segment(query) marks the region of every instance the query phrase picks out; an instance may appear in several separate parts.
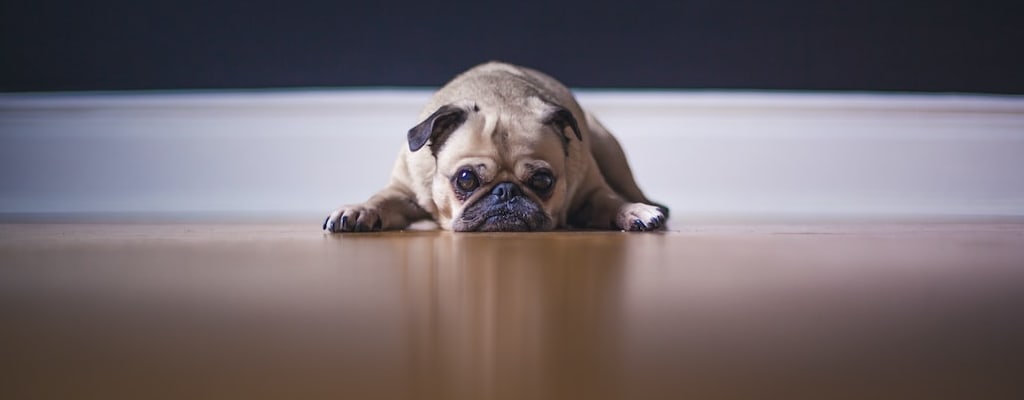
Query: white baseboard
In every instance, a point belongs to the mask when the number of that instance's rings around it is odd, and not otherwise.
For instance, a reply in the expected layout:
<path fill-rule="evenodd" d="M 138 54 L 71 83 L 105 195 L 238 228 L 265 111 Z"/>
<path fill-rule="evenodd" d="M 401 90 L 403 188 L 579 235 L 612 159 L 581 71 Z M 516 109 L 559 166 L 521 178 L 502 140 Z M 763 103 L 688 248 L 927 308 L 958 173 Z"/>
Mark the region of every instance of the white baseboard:
<path fill-rule="evenodd" d="M 578 98 L 619 137 L 641 186 L 652 198 L 671 206 L 674 215 L 725 214 L 963 215 L 1024 215 L 1024 98 L 1011 96 L 661 91 L 579 91 Z M 386 182 L 392 162 L 430 91 L 423 90 L 296 90 L 290 91 L 0 95 L 0 213 L 95 212 L 191 212 L 230 211 L 319 213 L 343 203 L 361 202 Z"/>

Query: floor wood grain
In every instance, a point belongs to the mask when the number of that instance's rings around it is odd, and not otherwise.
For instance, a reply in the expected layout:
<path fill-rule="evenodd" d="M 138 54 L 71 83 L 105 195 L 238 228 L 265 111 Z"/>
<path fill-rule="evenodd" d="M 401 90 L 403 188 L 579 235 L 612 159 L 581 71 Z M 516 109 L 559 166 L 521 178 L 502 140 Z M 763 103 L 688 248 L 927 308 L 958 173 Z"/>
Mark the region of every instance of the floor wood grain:
<path fill-rule="evenodd" d="M 633 398 L 1020 398 L 1024 329 L 1024 223 L 990 220 L 976 222 L 742 223 L 690 225 L 666 233 L 572 232 L 521 234 L 457 234 L 433 231 L 325 236 L 314 223 L 0 223 L 0 398 L 421 398 L 426 399 Z"/>

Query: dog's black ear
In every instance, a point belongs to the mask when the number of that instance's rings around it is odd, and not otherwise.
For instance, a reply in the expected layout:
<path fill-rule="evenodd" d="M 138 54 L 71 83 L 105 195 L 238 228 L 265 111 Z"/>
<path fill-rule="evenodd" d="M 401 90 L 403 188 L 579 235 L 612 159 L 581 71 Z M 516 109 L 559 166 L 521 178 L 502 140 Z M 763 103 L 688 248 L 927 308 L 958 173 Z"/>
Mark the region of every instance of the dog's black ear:
<path fill-rule="evenodd" d="M 564 129 L 567 127 L 571 128 L 577 139 L 582 141 L 582 136 L 577 121 L 571 112 L 567 109 L 557 105 L 556 108 L 549 113 L 543 123 L 551 125 L 557 128 L 559 132 L 562 132 L 564 137 Z M 567 143 L 570 138 L 565 135 L 564 139 Z"/>
<path fill-rule="evenodd" d="M 553 104 L 554 108 L 544 117 L 543 123 L 556 129 L 562 140 L 563 150 L 567 157 L 569 154 L 569 147 L 570 137 L 565 134 L 565 128 L 570 127 L 574 133 L 576 138 L 581 141 L 583 140 L 577 121 L 571 112 L 567 109 Z"/>
<path fill-rule="evenodd" d="M 410 151 L 416 152 L 423 147 L 429 140 L 433 140 L 432 148 L 440 143 L 450 133 L 460 126 L 466 119 L 467 113 L 464 109 L 450 105 L 444 105 L 437 110 L 426 119 L 408 131 L 408 142 Z"/>

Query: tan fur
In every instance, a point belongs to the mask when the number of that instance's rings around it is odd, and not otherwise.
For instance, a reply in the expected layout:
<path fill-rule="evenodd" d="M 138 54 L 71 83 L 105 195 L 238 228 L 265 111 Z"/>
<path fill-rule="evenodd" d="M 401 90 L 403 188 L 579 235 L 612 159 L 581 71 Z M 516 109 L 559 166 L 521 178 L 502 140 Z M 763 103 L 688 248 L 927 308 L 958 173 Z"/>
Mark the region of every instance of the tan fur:
<path fill-rule="evenodd" d="M 415 151 L 404 145 L 394 166 L 390 184 L 364 203 L 340 208 L 331 213 L 323 227 L 329 232 L 403 229 L 416 220 L 433 219 L 441 228 L 451 230 L 466 208 L 487 194 L 499 182 L 511 182 L 523 188 L 523 201 L 535 202 L 552 221 L 538 229 L 583 228 L 641 230 L 663 229 L 667 210 L 651 204 L 636 185 L 624 154 L 616 139 L 594 118 L 581 109 L 569 89 L 552 78 L 535 70 L 502 63 L 492 62 L 475 67 L 458 76 L 436 92 L 420 113 L 419 120 L 424 122 L 437 110 L 446 105 L 469 110 L 464 120 L 446 139 L 436 155 L 428 145 Z M 555 105 L 569 111 L 578 123 L 582 143 L 568 127 L 561 133 L 568 138 L 567 149 L 556 131 L 542 121 Z M 460 201 L 453 190 L 452 177 L 467 166 L 473 166 L 482 186 L 469 197 Z M 550 169 L 557 178 L 548 198 L 542 198 L 523 184 L 539 168 Z"/>

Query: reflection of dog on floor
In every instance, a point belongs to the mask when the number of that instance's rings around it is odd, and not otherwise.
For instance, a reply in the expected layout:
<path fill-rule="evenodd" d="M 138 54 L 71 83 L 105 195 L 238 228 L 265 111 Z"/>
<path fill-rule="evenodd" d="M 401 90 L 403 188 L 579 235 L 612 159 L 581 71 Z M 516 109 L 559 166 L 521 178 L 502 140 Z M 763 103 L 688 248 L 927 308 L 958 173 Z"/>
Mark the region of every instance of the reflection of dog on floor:
<path fill-rule="evenodd" d="M 434 94 L 421 114 L 420 123 L 408 131 L 408 149 L 403 149 L 396 162 L 389 185 L 364 203 L 342 207 L 331 213 L 322 227 L 328 232 L 352 232 L 401 229 L 418 220 L 433 219 L 444 229 L 459 231 L 539 231 L 564 228 L 615 229 L 638 231 L 662 229 L 669 210 L 650 202 L 637 187 L 623 152 L 615 138 L 595 119 L 578 105 L 569 89 L 549 76 L 531 69 L 500 63 L 488 63 L 476 67 L 458 76 Z"/>

